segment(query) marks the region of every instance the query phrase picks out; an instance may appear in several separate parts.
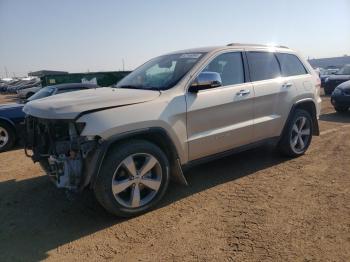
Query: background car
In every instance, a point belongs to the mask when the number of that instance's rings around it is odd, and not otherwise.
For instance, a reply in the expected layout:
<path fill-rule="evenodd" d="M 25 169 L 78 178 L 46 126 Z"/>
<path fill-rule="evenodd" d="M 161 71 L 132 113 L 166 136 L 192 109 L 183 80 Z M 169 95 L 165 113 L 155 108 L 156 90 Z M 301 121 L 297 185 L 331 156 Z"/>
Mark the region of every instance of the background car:
<path fill-rule="evenodd" d="M 350 81 L 347 81 L 337 86 L 333 92 L 331 96 L 331 102 L 337 112 L 347 112 L 350 106 Z"/>
<path fill-rule="evenodd" d="M 329 75 L 337 73 L 340 69 L 340 67 L 336 66 L 328 66 L 324 69 L 326 69 Z"/>
<path fill-rule="evenodd" d="M 42 88 L 41 84 L 31 87 L 18 90 L 17 91 L 17 96 L 22 99 L 27 99 L 29 98 L 37 92 Z"/>
<path fill-rule="evenodd" d="M 320 81 L 318 76 L 307 62 L 293 50 L 283 46 L 250 45 L 233 43 L 224 46 L 192 49 L 163 55 L 146 62 L 120 81 L 114 88 L 104 88 L 72 94 L 62 94 L 59 99 L 54 97 L 31 102 L 22 109 L 28 114 L 26 121 L 29 135 L 25 148 L 32 151 L 32 159 L 38 162 L 58 188 L 79 191 L 90 186 L 101 205 L 114 215 L 126 217 L 135 216 L 152 209 L 165 194 L 171 176 L 185 184 L 182 168 L 235 151 L 273 141 L 283 154 L 294 158 L 306 152 L 314 135 L 319 135 L 318 117 L 320 113 Z M 44 129 L 53 131 L 43 133 Z"/>
<path fill-rule="evenodd" d="M 33 87 L 37 86 L 41 86 L 41 81 L 39 78 L 35 77 L 25 77 L 27 78 L 23 78 L 19 79 L 19 81 L 8 84 L 5 91 L 8 93 L 17 93 L 17 91 Z"/>
<path fill-rule="evenodd" d="M 28 102 L 57 94 L 88 89 L 98 88 L 99 86 L 94 84 L 86 83 L 74 83 L 72 84 L 65 84 L 49 86 L 43 88 L 35 94 L 28 99 L 24 101 L 24 103 L 12 103 L 8 104 L 0 105 L 0 152 L 2 152 L 10 149 L 14 146 L 15 142 L 20 141 L 24 134 L 24 126 L 25 114 L 22 110 L 26 102 Z"/>
<path fill-rule="evenodd" d="M 327 95 L 331 94 L 338 85 L 346 81 L 350 80 L 350 64 L 343 66 L 338 72 L 325 78 L 324 83 L 323 85 L 325 94 Z"/>

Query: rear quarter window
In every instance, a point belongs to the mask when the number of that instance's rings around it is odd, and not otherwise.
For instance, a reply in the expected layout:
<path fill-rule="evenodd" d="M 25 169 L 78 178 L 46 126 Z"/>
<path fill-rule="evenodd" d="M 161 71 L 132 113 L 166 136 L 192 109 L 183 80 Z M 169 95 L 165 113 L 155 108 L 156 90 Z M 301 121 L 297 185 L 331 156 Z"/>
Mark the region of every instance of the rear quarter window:
<path fill-rule="evenodd" d="M 308 73 L 304 66 L 297 56 L 290 54 L 278 53 L 276 54 L 281 66 L 282 76 L 294 76 L 306 74 Z"/>
<path fill-rule="evenodd" d="M 280 68 L 278 62 L 274 53 L 270 52 L 259 52 L 249 51 L 251 52 L 247 52 L 247 55 L 250 73 L 251 79 L 253 81 L 257 81 L 271 79 L 281 76 Z"/>

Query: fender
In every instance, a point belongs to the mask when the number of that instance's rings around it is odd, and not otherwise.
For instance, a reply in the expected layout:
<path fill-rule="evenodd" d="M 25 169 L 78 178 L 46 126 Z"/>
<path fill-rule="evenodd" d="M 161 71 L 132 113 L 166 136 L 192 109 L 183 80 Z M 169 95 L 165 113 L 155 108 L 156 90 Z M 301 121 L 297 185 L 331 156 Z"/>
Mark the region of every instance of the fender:
<path fill-rule="evenodd" d="M 3 122 L 9 124 L 12 128 L 14 133 L 15 139 L 16 141 L 19 135 L 18 133 L 19 133 L 16 123 L 15 123 L 10 119 L 4 117 L 0 117 L 0 122 Z"/>
<path fill-rule="evenodd" d="M 15 123 L 10 119 L 3 117 L 0 116 L 0 121 L 3 121 L 9 124 L 15 129 L 16 127 Z"/>
<path fill-rule="evenodd" d="M 297 108 L 303 104 L 304 103 L 312 102 L 314 106 L 315 112 L 312 113 L 311 116 L 313 120 L 313 134 L 311 135 L 317 136 L 321 135 L 320 134 L 318 122 L 316 115 L 316 108 L 315 103 L 311 98 L 308 98 L 300 100 L 297 101 L 293 104 L 288 116 L 288 117 L 284 125 L 284 127 L 282 131 L 281 136 L 281 138 L 286 131 L 287 125 L 290 120 L 291 119 L 296 108 Z"/>
<path fill-rule="evenodd" d="M 164 129 L 159 127 L 150 127 L 152 128 L 147 128 L 135 130 L 132 131 L 114 135 L 107 140 L 102 141 L 94 153 L 87 161 L 86 176 L 84 181 L 80 188 L 81 190 L 90 184 L 90 188 L 93 188 L 96 180 L 99 175 L 102 165 L 108 151 L 112 145 L 127 138 L 131 138 L 140 136 L 144 136 L 161 133 L 166 138 L 166 142 L 172 155 L 173 155 L 173 159 L 169 159 L 171 164 L 173 168 L 172 178 L 176 181 L 185 185 L 189 185 L 182 171 L 179 159 L 177 150 L 170 137 Z"/>

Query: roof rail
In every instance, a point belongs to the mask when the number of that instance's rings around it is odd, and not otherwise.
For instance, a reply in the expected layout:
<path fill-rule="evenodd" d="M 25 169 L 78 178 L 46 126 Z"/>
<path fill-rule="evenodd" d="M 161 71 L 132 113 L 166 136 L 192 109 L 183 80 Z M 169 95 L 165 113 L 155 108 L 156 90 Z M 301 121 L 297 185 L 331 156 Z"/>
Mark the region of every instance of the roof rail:
<path fill-rule="evenodd" d="M 283 48 L 290 49 L 286 46 L 282 45 L 274 45 L 258 44 L 254 44 L 238 43 L 230 43 L 226 45 L 229 46 L 252 46 L 267 47 L 272 47 Z"/>

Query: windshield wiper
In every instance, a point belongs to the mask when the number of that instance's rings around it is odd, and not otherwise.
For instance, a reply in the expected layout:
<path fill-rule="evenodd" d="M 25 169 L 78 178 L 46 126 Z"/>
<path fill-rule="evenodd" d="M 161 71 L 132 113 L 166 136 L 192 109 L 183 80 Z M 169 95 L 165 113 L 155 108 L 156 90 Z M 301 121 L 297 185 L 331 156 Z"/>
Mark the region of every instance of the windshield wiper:
<path fill-rule="evenodd" d="M 162 91 L 161 90 L 161 88 L 155 87 L 150 87 L 138 86 L 128 85 L 125 85 L 121 86 L 116 86 L 116 88 L 134 89 L 150 90 Z"/>
<path fill-rule="evenodd" d="M 122 86 L 116 86 L 116 88 L 120 88 L 133 89 L 142 89 L 142 87 L 138 86 L 128 85 L 124 85 Z"/>

